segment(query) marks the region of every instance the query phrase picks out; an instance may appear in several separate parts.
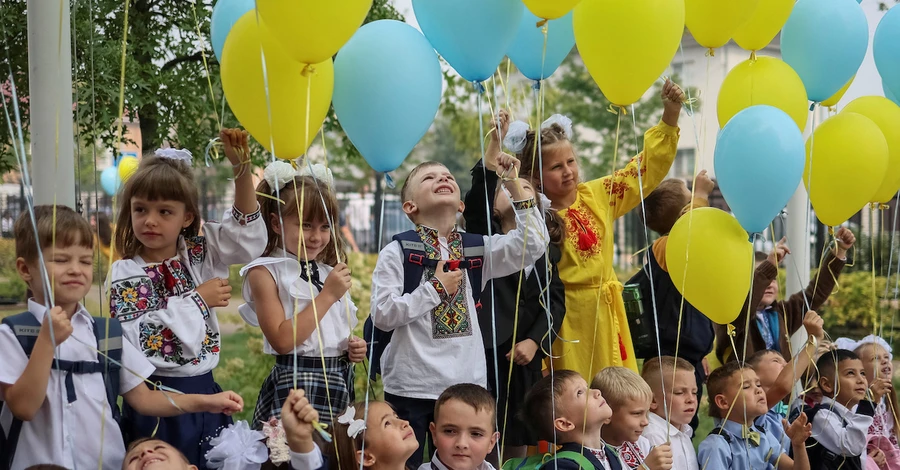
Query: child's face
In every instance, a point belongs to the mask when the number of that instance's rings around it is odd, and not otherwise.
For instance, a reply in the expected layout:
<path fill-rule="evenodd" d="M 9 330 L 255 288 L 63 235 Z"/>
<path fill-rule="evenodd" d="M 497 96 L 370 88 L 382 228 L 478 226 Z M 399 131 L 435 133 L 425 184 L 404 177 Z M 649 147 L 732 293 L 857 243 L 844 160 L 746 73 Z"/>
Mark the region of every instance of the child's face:
<path fill-rule="evenodd" d="M 679 427 L 690 424 L 696 412 L 697 406 L 697 395 L 698 391 L 694 373 L 684 370 L 678 370 L 675 374 L 671 390 L 666 390 L 665 395 L 668 405 L 669 419 L 672 425 Z M 657 399 L 651 405 L 652 411 L 661 417 L 665 418 L 665 410 L 662 405 Z M 660 395 L 657 389 L 661 384 L 650 384 L 655 391 L 655 397 Z M 669 385 L 667 382 L 667 389 Z"/>
<path fill-rule="evenodd" d="M 509 195 L 499 184 L 495 195 L 494 206 L 495 214 L 499 215 L 501 219 L 513 218 L 514 212 Z M 534 197 L 535 192 L 531 183 L 525 179 L 518 179 L 521 184 L 523 199 Z"/>
<path fill-rule="evenodd" d="M 414 433 L 408 421 L 400 419 L 390 406 L 382 402 L 369 402 L 368 417 L 366 424 L 365 438 L 366 444 L 365 451 L 367 455 L 366 461 L 376 463 L 405 462 L 419 447 Z"/>
<path fill-rule="evenodd" d="M 847 359 L 842 361 L 838 364 L 837 377 L 837 384 L 829 383 L 828 386 L 822 385 L 823 391 L 827 394 L 831 394 L 837 402 L 849 408 L 853 406 L 865 398 L 868 387 L 868 383 L 862 361 L 858 359 Z"/>
<path fill-rule="evenodd" d="M 560 141 L 542 149 L 542 190 L 553 201 L 563 199 L 575 191 L 579 180 L 579 170 L 573 148 L 568 141 Z M 531 158 L 529 155 L 523 158 Z"/>
<path fill-rule="evenodd" d="M 557 398 L 557 429 L 564 432 L 569 432 L 573 431 L 589 433 L 598 431 L 604 424 L 608 423 L 613 414 L 611 409 L 599 390 L 589 388 L 585 380 L 580 377 L 568 380 L 561 395 Z M 573 425 L 572 429 L 560 429 L 560 419 L 567 421 Z"/>
<path fill-rule="evenodd" d="M 191 469 L 196 470 L 197 467 L 189 464 L 179 453 L 174 447 L 160 440 L 148 440 L 137 445 L 128 452 L 125 456 L 123 470 L 143 470 L 147 469 L 160 470 L 186 470 Z"/>
<path fill-rule="evenodd" d="M 78 244 L 66 247 L 57 246 L 44 248 L 42 252 L 50 281 L 53 285 L 53 297 L 55 304 L 65 308 L 78 304 L 90 290 L 93 276 L 93 252 L 91 248 Z M 44 282 L 38 262 L 28 263 L 22 258 L 18 258 L 17 265 L 21 277 L 29 285 L 36 301 L 43 304 L 46 294 Z"/>
<path fill-rule="evenodd" d="M 325 221 L 315 221 L 307 220 L 302 223 L 302 229 L 303 245 L 299 245 L 301 241 L 300 235 L 301 225 L 298 213 L 283 218 L 284 224 L 282 229 L 276 214 L 270 214 L 273 231 L 282 237 L 288 252 L 303 259 L 315 261 L 328 245 L 331 239 L 331 224 Z"/>
<path fill-rule="evenodd" d="M 605 425 L 603 429 L 604 435 L 610 436 L 609 442 L 614 445 L 620 445 L 624 442 L 636 442 L 642 434 L 643 430 L 649 423 L 648 416 L 651 400 L 630 398 L 626 400 L 613 410 L 612 417 L 609 424 Z"/>
<path fill-rule="evenodd" d="M 176 254 L 167 252 L 175 248 L 181 231 L 193 223 L 194 215 L 186 211 L 186 207 L 183 202 L 171 200 L 157 200 L 153 201 L 138 197 L 132 197 L 131 205 L 132 228 L 135 236 L 143 246 L 141 252 L 142 256 L 158 257 L 163 255 L 163 259 L 150 259 L 146 261 L 161 261 Z"/>
<path fill-rule="evenodd" d="M 779 290 L 779 284 L 777 279 L 774 279 L 766 289 L 763 296 L 759 306 L 757 307 L 760 309 L 764 309 L 772 305 L 776 301 Z"/>
<path fill-rule="evenodd" d="M 452 399 L 442 404 L 436 422 L 430 424 L 430 429 L 439 458 L 451 470 L 474 470 L 484 463 L 486 457 L 492 450 L 499 436 L 494 430 L 494 423 L 493 414 L 487 410 L 477 410 L 470 405 L 458 400 Z"/>
<path fill-rule="evenodd" d="M 753 368 L 759 378 L 763 388 L 766 390 L 774 385 L 779 375 L 786 365 L 786 362 L 781 354 L 773 352 L 770 352 L 765 355 L 759 363 L 758 365 Z"/>
<path fill-rule="evenodd" d="M 413 216 L 430 213 L 436 209 L 443 207 L 451 207 L 457 210 L 462 210 L 462 205 L 459 187 L 455 179 L 448 169 L 442 165 L 434 165 L 423 168 L 413 176 L 413 180 L 410 184 L 410 200 L 404 203 L 404 210 L 409 216 Z"/>
<path fill-rule="evenodd" d="M 865 371 L 866 377 L 870 384 L 877 378 L 887 378 L 892 381 L 893 375 L 893 368 L 890 354 L 881 346 L 877 344 L 867 344 L 859 348 L 856 352 L 862 362 Z"/>
<path fill-rule="evenodd" d="M 766 396 L 756 373 L 750 368 L 744 368 L 734 373 L 730 379 L 730 384 L 724 393 L 716 396 L 717 405 L 722 412 L 723 417 L 734 402 L 729 418 L 731 421 L 744 422 L 745 416 L 748 423 L 769 411 Z"/>

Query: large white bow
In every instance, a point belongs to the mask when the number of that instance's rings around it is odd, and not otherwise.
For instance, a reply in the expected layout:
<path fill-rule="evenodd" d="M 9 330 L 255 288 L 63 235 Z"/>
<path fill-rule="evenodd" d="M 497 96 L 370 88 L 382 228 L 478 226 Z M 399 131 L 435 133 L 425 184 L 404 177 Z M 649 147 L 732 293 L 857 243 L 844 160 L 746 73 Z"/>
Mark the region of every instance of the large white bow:
<path fill-rule="evenodd" d="M 527 132 L 530 128 L 528 124 L 522 121 L 515 121 L 509 125 L 507 133 L 503 141 L 505 147 L 516 154 L 521 153 L 525 146 Z M 567 139 L 572 139 L 572 120 L 565 116 L 560 114 L 554 114 L 541 124 L 541 129 L 545 129 L 549 128 L 554 124 L 560 125 L 563 129 Z"/>

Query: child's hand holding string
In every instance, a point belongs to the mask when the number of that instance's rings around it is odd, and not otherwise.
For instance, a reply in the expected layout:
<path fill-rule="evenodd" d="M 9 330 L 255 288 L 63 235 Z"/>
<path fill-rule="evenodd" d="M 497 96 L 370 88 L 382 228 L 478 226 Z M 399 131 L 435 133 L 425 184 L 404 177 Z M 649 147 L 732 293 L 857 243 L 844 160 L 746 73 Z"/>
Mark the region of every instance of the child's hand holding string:
<path fill-rule="evenodd" d="M 366 358 L 367 346 L 365 340 L 356 336 L 352 336 L 349 340 L 348 345 L 348 359 L 353 363 L 360 363 Z"/>
<path fill-rule="evenodd" d="M 485 151 L 485 168 L 489 171 L 495 171 L 497 168 L 497 161 L 502 152 L 501 146 L 502 138 L 506 136 L 508 130 L 510 119 L 509 113 L 505 110 L 501 109 L 492 124 L 492 129 L 488 146 Z"/>
<path fill-rule="evenodd" d="M 506 154 L 501 154 L 498 158 L 498 166 L 497 170 L 504 186 L 508 190 L 513 201 L 519 201 L 525 199 L 519 178 L 519 170 L 521 163 L 516 157 Z"/>
<path fill-rule="evenodd" d="M 812 424 L 808 422 L 808 419 L 805 413 L 801 413 L 792 423 L 788 424 L 787 420 L 782 419 L 782 423 L 786 434 L 789 438 L 793 447 L 805 446 L 806 441 L 811 435 Z"/>
<path fill-rule="evenodd" d="M 195 289 L 208 307 L 212 308 L 228 306 L 231 295 L 232 288 L 229 284 L 227 279 L 218 278 L 214 278 L 203 283 Z"/>
<path fill-rule="evenodd" d="M 845 227 L 840 227 L 835 234 L 836 244 L 834 251 L 834 256 L 845 261 L 847 253 L 854 244 L 856 240 L 855 236 L 851 230 Z"/>
<path fill-rule="evenodd" d="M 444 266 L 446 265 L 446 261 L 442 260 L 437 263 L 435 270 L 434 277 L 438 279 L 444 290 L 447 295 L 452 296 L 456 294 L 461 284 L 463 275 L 463 271 L 459 268 L 444 272 Z"/>
<path fill-rule="evenodd" d="M 824 341 L 824 323 L 822 318 L 815 311 L 809 310 L 806 314 L 803 321 L 803 324 L 809 335 L 813 336 L 819 341 Z"/>
<path fill-rule="evenodd" d="M 220 138 L 224 147 L 224 152 L 229 161 L 235 168 L 236 174 L 243 165 L 249 164 L 249 157 L 250 153 L 249 146 L 249 135 L 246 131 L 239 129 L 224 129 L 220 131 Z"/>
<path fill-rule="evenodd" d="M 677 127 L 682 105 L 685 100 L 685 95 L 682 89 L 668 78 L 662 88 L 661 94 L 664 106 L 662 121 L 666 124 L 673 127 Z"/>
<path fill-rule="evenodd" d="M 313 435 L 314 431 L 314 423 L 318 422 L 319 415 L 306 398 L 304 390 L 291 390 L 282 410 L 282 423 L 289 446 L 292 451 L 305 454 L 314 451 Z"/>
<path fill-rule="evenodd" d="M 650 451 L 645 461 L 646 466 L 653 470 L 670 470 L 673 465 L 673 456 L 670 444 L 662 444 L 655 447 Z"/>
<path fill-rule="evenodd" d="M 786 237 L 783 237 L 776 245 L 772 252 L 771 252 L 767 258 L 767 261 L 777 267 L 780 262 L 786 257 L 784 256 L 791 254 L 791 250 L 789 248 L 786 243 Z"/>
<path fill-rule="evenodd" d="M 869 388 L 869 390 L 872 396 L 872 401 L 877 404 L 881 399 L 891 389 L 892 385 L 889 377 L 880 377 L 875 378 Z"/>
<path fill-rule="evenodd" d="M 351 273 L 349 267 L 344 263 L 338 263 L 326 278 L 323 286 L 322 293 L 330 295 L 333 303 L 339 301 L 351 287 L 352 283 Z"/>
<path fill-rule="evenodd" d="M 199 411 L 211 413 L 218 413 L 230 416 L 243 410 L 243 400 L 238 394 L 232 391 L 228 391 L 210 395 L 197 395 L 203 397 L 204 403 Z"/>

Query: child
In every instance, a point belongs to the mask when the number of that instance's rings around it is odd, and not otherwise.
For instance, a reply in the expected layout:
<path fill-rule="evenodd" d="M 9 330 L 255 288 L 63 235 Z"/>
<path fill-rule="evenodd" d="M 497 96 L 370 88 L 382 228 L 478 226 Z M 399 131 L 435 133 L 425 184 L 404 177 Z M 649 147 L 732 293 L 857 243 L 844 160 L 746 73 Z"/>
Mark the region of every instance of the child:
<path fill-rule="evenodd" d="M 212 394 L 222 390 L 213 379 L 212 371 L 218 363 L 220 346 L 219 327 L 214 308 L 227 306 L 230 296 L 229 265 L 248 263 L 260 255 L 265 245 L 265 224 L 260 218 L 251 177 L 247 133 L 237 130 L 223 130 L 221 136 L 227 157 L 235 169 L 235 202 L 222 223 L 206 222 L 201 237 L 198 191 L 190 165 L 190 152 L 164 148 L 143 159 L 138 169 L 124 184 L 115 238 L 116 249 L 123 258 L 112 264 L 109 280 L 111 316 L 121 321 L 125 338 L 140 349 L 156 368 L 156 373 L 148 380 L 188 393 Z M 209 447 L 208 440 L 232 422 L 230 418 L 204 414 L 190 414 L 160 421 L 140 414 L 126 404 L 123 411 L 123 430 L 129 440 L 153 435 L 176 446 L 192 463 L 204 469 L 204 455 Z"/>
<path fill-rule="evenodd" d="M 647 335 L 649 345 L 635 346 L 637 355 L 648 359 L 659 356 L 677 356 L 686 359 L 693 365 L 698 393 L 698 402 L 702 395 L 702 388 L 709 371 L 706 356 L 712 351 L 715 334 L 712 321 L 689 303 L 685 301 L 675 286 L 669 273 L 666 258 L 668 235 L 677 220 L 695 208 L 708 206 L 708 198 L 716 185 L 703 170 L 696 176 L 692 203 L 692 194 L 682 179 L 666 179 L 648 195 L 644 203 L 644 215 L 647 227 L 661 235 L 654 243 L 648 253 L 645 265 L 627 284 L 640 284 L 644 315 L 649 316 L 648 329 L 659 334 Z M 696 414 L 689 423 L 694 431 L 699 422 Z"/>
<path fill-rule="evenodd" d="M 579 470 L 583 468 L 578 459 L 564 458 L 565 453 L 580 455 L 597 470 L 621 470 L 626 467 L 614 450 L 604 442 L 601 436 L 601 428 L 609 422 L 612 416 L 612 410 L 604 398 L 600 390 L 589 388 L 585 380 L 575 371 L 558 370 L 540 380 L 527 394 L 522 412 L 522 417 L 539 439 L 561 445 L 557 452 L 557 458 L 546 467 L 556 470 Z"/>
<path fill-rule="evenodd" d="M 102 455 L 102 469 L 114 469 L 121 466 L 125 450 L 118 419 L 117 399 L 120 394 L 126 403 L 147 416 L 172 416 L 187 412 L 232 413 L 242 410 L 243 401 L 233 391 L 210 395 L 182 395 L 150 390 L 142 379 L 153 372 L 153 367 L 130 343 L 123 342 L 117 321 L 91 317 L 79 301 L 86 296 L 93 283 L 93 238 L 88 221 L 66 206 L 34 206 L 36 234 L 29 213 L 23 212 L 15 223 L 16 269 L 33 294 L 26 313 L 5 318 L 0 330 L 0 395 L 4 400 L 1 420 L 7 440 L 0 453 L 9 460 L 0 463 L 0 467 L 22 469 L 34 465 L 52 463 L 68 468 L 97 468 Z M 97 353 L 98 348 L 121 364 L 123 368 Z M 54 306 L 48 309 L 46 301 L 52 291 Z M 46 278 L 42 272 L 39 255 L 43 257 L 46 268 Z M 52 286 L 45 285 L 45 279 L 51 279 Z"/>
<path fill-rule="evenodd" d="M 546 255 L 520 272 L 488 282 L 481 296 L 482 305 L 478 318 L 484 340 L 489 388 L 497 399 L 502 452 L 504 458 L 524 458 L 528 446 L 537 445 L 537 441 L 517 417 L 526 393 L 542 376 L 542 361 L 548 352 L 565 315 L 565 289 L 559 277 L 557 265 L 561 257 L 559 246 L 564 228 L 558 215 L 538 198 L 537 203 L 544 212 L 550 239 Z M 497 162 L 500 152 L 500 143 L 495 128 L 485 158 L 486 168 L 479 161 L 472 171 L 472 189 L 466 194 L 464 215 L 468 232 L 483 235 L 491 233 L 507 233 L 515 228 L 515 212 L 506 193 L 500 188 Z M 533 196 L 535 192 L 530 182 L 522 180 L 524 193 Z M 508 121 L 508 112 L 500 111 L 501 130 Z M 495 358 L 498 367 L 494 371 Z M 517 338 L 512 338 L 515 329 Z"/>
<path fill-rule="evenodd" d="M 325 424 L 331 424 L 339 412 L 349 406 L 353 398 L 353 364 L 364 360 L 366 347 L 363 340 L 351 334 L 357 324 L 356 307 L 347 294 L 351 286 L 350 269 L 341 261 L 340 238 L 332 238 L 332 228 L 337 228 L 338 207 L 330 182 L 309 176 L 299 176 L 290 164 L 278 161 L 267 166 L 264 179 L 257 188 L 262 215 L 268 226 L 268 242 L 262 257 L 242 268 L 241 274 L 245 276 L 243 294 L 246 303 L 239 308 L 242 317 L 251 325 L 260 327 L 264 335 L 264 353 L 276 355 L 276 363 L 261 388 L 252 423 L 259 428 L 272 417 L 278 418 L 284 402 L 294 385 L 295 357 L 297 362 L 296 387 L 303 389 Z"/>
<path fill-rule="evenodd" d="M 820 309 L 830 295 L 846 262 L 847 251 L 855 244 L 855 237 L 849 229 L 842 227 L 835 234 L 835 245 L 822 262 L 818 274 L 812 279 L 804 292 L 798 292 L 783 301 L 776 301 L 779 290 L 777 265 L 790 251 L 782 239 L 764 262 L 761 254 L 757 254 L 758 262 L 752 283 L 752 290 L 737 319 L 731 323 L 734 327 L 734 336 L 730 339 L 727 325 L 717 325 L 716 330 L 716 354 L 722 364 L 734 358 L 741 360 L 762 349 L 772 349 L 780 352 L 786 361 L 790 360 L 790 337 L 801 328 L 806 311 Z M 750 305 L 755 311 L 749 322 L 749 338 L 746 338 L 747 313 Z M 731 346 L 732 342 L 738 346 L 737 356 Z"/>
<path fill-rule="evenodd" d="M 661 123 L 645 133 L 644 151 L 624 168 L 609 176 L 586 182 L 580 182 L 578 164 L 571 142 L 571 121 L 559 115 L 552 116 L 537 132 L 529 130 L 525 134 L 526 123 L 512 124 L 505 142 L 506 147 L 518 153 L 523 163 L 522 171 L 552 202 L 552 206 L 565 221 L 566 231 L 559 268 L 561 278 L 566 287 L 566 306 L 569 313 L 563 323 L 553 349 L 553 366 L 555 370 L 565 369 L 576 370 L 584 377 L 593 377 L 596 372 L 607 366 L 625 366 L 637 371 L 637 365 L 621 293 L 623 288 L 613 269 L 613 221 L 640 204 L 642 197 L 649 194 L 667 174 L 675 157 L 679 131 L 677 125 L 684 94 L 677 85 L 668 80 L 662 90 L 664 109 Z"/>
<path fill-rule="evenodd" d="M 416 230 L 395 236 L 396 243 L 390 243 L 381 251 L 373 274 L 372 307 L 371 315 L 375 328 L 394 333 L 381 361 L 385 398 L 396 406 L 399 415 L 408 418 L 419 442 L 424 446 L 428 425 L 432 421 L 435 401 L 446 388 L 457 383 L 487 384 L 485 356 L 480 327 L 474 316 L 477 312 L 472 290 L 481 290 L 485 280 L 512 274 L 533 263 L 544 254 L 548 237 L 546 227 L 532 197 L 525 193 L 517 176 L 519 162 L 512 157 L 501 155 L 499 164 L 509 176 L 502 183 L 510 193 L 516 213 L 516 228 L 504 235 L 497 234 L 490 238 L 474 236 L 482 246 L 465 246 L 461 235 L 455 227 L 457 213 L 463 209 L 458 186 L 447 168 L 436 162 L 423 163 L 412 170 L 401 191 L 404 212 L 416 225 Z M 476 267 L 468 254 L 480 249 L 483 276 L 479 285 L 471 285 L 472 279 L 463 273 L 461 262 L 466 261 L 470 270 Z M 409 462 L 411 469 L 421 464 L 423 453 L 421 448 Z M 412 271 L 417 274 L 405 279 Z"/>
<path fill-rule="evenodd" d="M 707 384 L 710 407 L 710 416 L 714 417 L 716 426 L 698 447 L 698 461 L 701 468 L 718 469 L 779 469 L 808 470 L 821 468 L 810 464 L 805 443 L 810 433 L 810 426 L 805 415 L 801 414 L 788 428 L 787 421 L 781 421 L 791 441 L 793 459 L 783 452 L 780 443 L 753 421 L 768 411 L 765 394 L 753 369 L 737 362 L 730 362 L 710 373 Z"/>
<path fill-rule="evenodd" d="M 819 384 L 824 396 L 820 404 L 805 412 L 810 418 L 812 425 L 812 434 L 807 443 L 810 448 L 810 464 L 817 469 L 862 469 L 862 456 L 867 449 L 868 428 L 872 425 L 876 405 L 890 388 L 890 382 L 884 378 L 875 379 L 869 388 L 862 362 L 856 354 L 848 350 L 838 349 L 826 353 L 817 361 L 816 365 L 819 372 Z M 867 399 L 867 392 L 871 393 L 872 400 Z"/>
<path fill-rule="evenodd" d="M 496 415 L 496 407 L 494 399 L 488 391 L 482 387 L 474 384 L 459 384 L 450 387 L 441 394 L 436 403 L 434 413 L 435 421 L 431 423 L 430 430 L 436 449 L 430 464 L 423 464 L 418 470 L 494 470 L 493 466 L 485 460 L 492 451 L 499 437 L 499 433 L 495 431 Z"/>
<path fill-rule="evenodd" d="M 613 412 L 611 422 L 603 427 L 601 435 L 606 443 L 616 449 L 619 456 L 629 469 L 647 468 L 651 470 L 668 470 L 672 468 L 673 460 L 670 444 L 664 443 L 652 448 L 648 440 L 641 435 L 648 424 L 648 413 L 654 396 L 647 383 L 634 371 L 623 367 L 607 367 L 599 372 L 592 381 L 591 388 L 600 390 L 606 398 Z"/>
<path fill-rule="evenodd" d="M 419 447 L 415 434 L 409 422 L 400 418 L 391 404 L 381 401 L 369 401 L 368 404 L 361 402 L 349 407 L 333 427 L 334 445 L 327 445 L 327 451 L 331 470 L 359 470 L 361 466 L 370 470 L 407 470 L 406 462 Z"/>
<path fill-rule="evenodd" d="M 652 446 L 670 443 L 673 461 L 672 468 L 680 470 L 699 470 L 696 453 L 691 440 L 693 433 L 690 423 L 696 414 L 698 406 L 698 393 L 693 366 L 685 359 L 668 356 L 650 359 L 644 362 L 641 377 L 650 387 L 653 393 L 653 399 L 650 406 L 649 423 L 642 434 Z"/>
<path fill-rule="evenodd" d="M 783 432 L 781 424 L 782 420 L 788 417 L 789 412 L 788 405 L 783 401 L 790 395 L 795 383 L 810 367 L 816 356 L 817 343 L 824 340 L 823 320 L 815 311 L 808 311 L 803 323 L 808 334 L 809 339 L 802 350 L 798 351 L 790 363 L 786 363 L 781 353 L 774 350 L 759 350 L 748 358 L 747 364 L 754 369 L 766 394 L 767 402 L 773 406 L 761 417 L 759 423 L 778 441 L 782 443 L 783 451 L 788 452 L 790 448 L 790 440 Z"/>

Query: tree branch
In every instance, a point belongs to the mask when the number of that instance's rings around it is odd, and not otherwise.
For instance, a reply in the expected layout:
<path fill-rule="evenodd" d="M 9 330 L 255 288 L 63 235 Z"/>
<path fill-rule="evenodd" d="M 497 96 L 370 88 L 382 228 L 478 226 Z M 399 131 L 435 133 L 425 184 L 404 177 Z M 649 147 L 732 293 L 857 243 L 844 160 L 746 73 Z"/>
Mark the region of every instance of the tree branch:
<path fill-rule="evenodd" d="M 208 61 L 212 62 L 213 61 L 209 58 L 214 56 L 212 53 L 208 51 L 199 51 L 195 53 L 187 56 L 176 57 L 166 63 L 162 66 L 160 70 L 164 72 L 171 69 L 180 64 L 186 62 L 197 62 L 202 61 L 204 52 L 205 52 Z"/>

